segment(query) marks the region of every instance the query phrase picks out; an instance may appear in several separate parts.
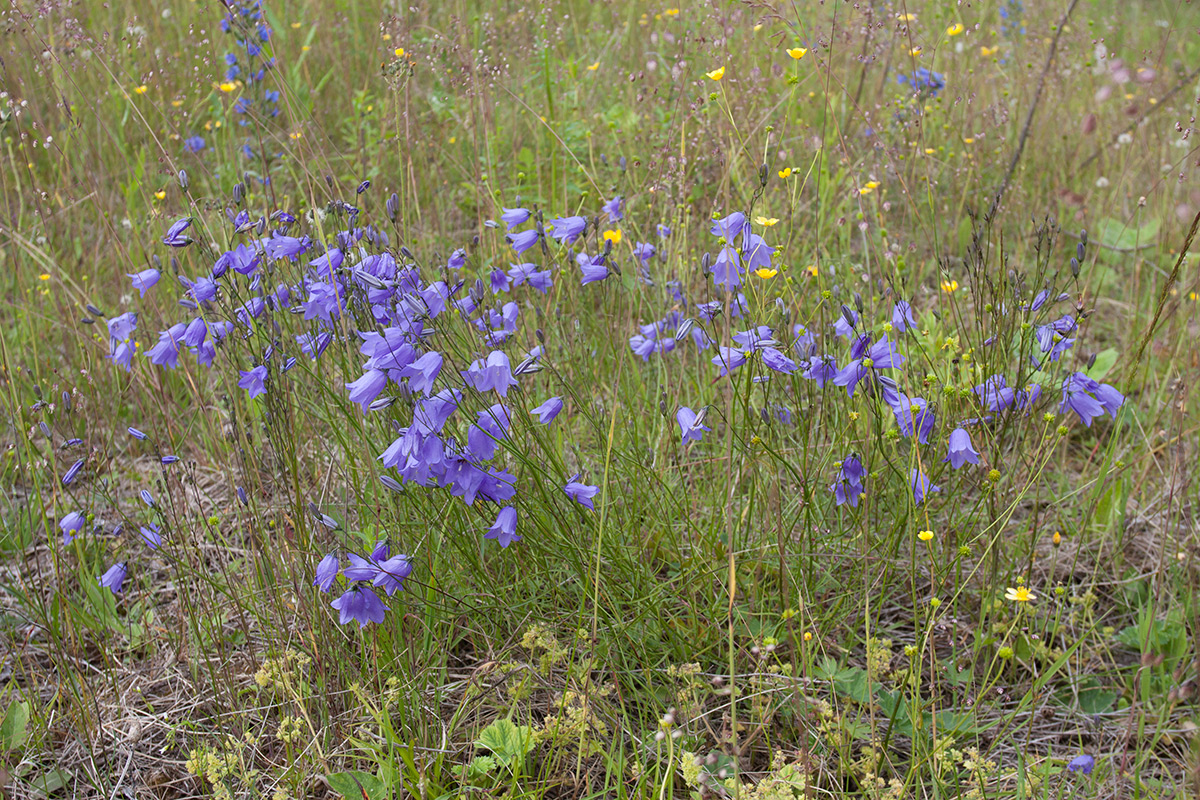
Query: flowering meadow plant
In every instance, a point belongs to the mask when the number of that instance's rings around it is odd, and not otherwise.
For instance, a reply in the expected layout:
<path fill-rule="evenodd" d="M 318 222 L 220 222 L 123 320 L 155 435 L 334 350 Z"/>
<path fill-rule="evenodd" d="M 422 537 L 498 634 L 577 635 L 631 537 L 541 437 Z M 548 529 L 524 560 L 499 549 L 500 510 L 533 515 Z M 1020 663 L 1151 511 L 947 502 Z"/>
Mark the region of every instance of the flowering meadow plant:
<path fill-rule="evenodd" d="M 798 20 L 741 8 L 640 8 L 556 1 L 544 9 L 452 6 L 446 24 L 417 6 L 376 15 L 230 0 L 209 11 L 164 9 L 151 26 L 118 1 L 126 50 L 50 14 L 28 22 L 50 46 L 19 64 L 103 100 L 1 98 L 11 154 L 0 258 L 13 274 L 0 380 L 10 421 L 5 480 L 12 685 L 0 736 L 21 792 L 53 795 L 70 766 L 107 797 L 128 778 L 206 796 L 594 795 L 618 785 L 631 797 L 996 796 L 1105 791 L 1118 796 L 1182 785 L 1190 710 L 1192 529 L 1186 341 L 1194 339 L 1196 198 L 1162 178 L 1184 173 L 1186 70 L 1173 85 L 1149 66 L 1096 58 L 1073 2 L 1064 13 L 1011 2 L 984 9 L 838 7 Z M 1185 44 L 1113 10 L 1137 38 L 1104 43 L 1127 58 Z M 1072 170 L 1122 176 L 1122 192 L 1076 186 Z M 1032 80 L 999 83 L 981 65 L 1020 65 Z M 1090 81 L 1130 96 L 1112 109 Z"/>

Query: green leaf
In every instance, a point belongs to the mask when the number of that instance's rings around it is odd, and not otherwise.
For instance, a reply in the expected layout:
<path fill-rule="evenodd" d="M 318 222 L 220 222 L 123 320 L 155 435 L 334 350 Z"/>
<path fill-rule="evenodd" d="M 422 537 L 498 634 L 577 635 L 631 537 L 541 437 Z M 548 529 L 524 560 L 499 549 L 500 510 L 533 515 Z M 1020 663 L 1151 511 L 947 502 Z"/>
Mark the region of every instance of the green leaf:
<path fill-rule="evenodd" d="M 1080 710 L 1087 714 L 1096 714 L 1108 711 L 1121 696 L 1122 692 L 1115 690 L 1106 690 L 1100 687 L 1080 689 L 1078 696 L 1078 703 Z"/>
<path fill-rule="evenodd" d="M 476 744 L 491 751 L 500 765 L 508 766 L 515 762 L 520 762 L 534 747 L 533 729 L 528 726 L 519 726 L 507 719 L 498 719 L 481 731 Z"/>
<path fill-rule="evenodd" d="M 349 771 L 326 775 L 330 787 L 343 796 L 352 800 L 362 800 L 365 791 L 367 800 L 384 800 L 388 793 L 388 786 L 377 777 L 369 773 L 361 771 Z"/>
<path fill-rule="evenodd" d="M 47 797 L 71 784 L 72 776 L 64 770 L 55 769 L 33 778 L 30 782 L 31 787 L 36 795 Z"/>
<path fill-rule="evenodd" d="M 30 713 L 30 704 L 24 701 L 14 700 L 9 706 L 5 714 L 3 721 L 0 725 L 0 746 L 7 750 L 13 750 L 19 748 L 25 740 Z"/>
<path fill-rule="evenodd" d="M 840 671 L 834 678 L 834 686 L 837 691 L 864 705 L 870 702 L 871 696 L 868 690 L 868 673 L 864 670 L 852 667 Z"/>

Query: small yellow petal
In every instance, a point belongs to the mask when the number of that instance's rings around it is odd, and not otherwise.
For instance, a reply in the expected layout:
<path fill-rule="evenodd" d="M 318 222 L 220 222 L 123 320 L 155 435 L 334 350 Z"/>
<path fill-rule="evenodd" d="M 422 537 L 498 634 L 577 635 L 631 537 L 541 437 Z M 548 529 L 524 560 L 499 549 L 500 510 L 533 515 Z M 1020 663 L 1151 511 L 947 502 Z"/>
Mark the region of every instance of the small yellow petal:
<path fill-rule="evenodd" d="M 922 47 L 918 46 L 911 49 L 909 55 L 913 57 L 919 57 L 922 53 Z"/>
<path fill-rule="evenodd" d="M 715 81 L 720 81 L 723 77 L 725 73 L 725 67 L 723 66 L 705 74 L 707 77 Z"/>
<path fill-rule="evenodd" d="M 818 276 L 819 267 L 815 264 L 809 265 L 806 269 L 809 274 L 814 277 Z"/>

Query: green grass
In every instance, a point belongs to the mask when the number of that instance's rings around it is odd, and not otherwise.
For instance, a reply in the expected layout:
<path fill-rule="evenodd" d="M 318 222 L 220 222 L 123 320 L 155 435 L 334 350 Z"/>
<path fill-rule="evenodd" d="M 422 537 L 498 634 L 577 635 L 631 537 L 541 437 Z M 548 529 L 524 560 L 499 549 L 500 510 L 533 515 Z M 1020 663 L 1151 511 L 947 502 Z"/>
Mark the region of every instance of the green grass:
<path fill-rule="evenodd" d="M 220 85 L 232 37 L 219 30 L 219 4 L 83 2 L 15 15 L 3 39 L 0 393 L 6 414 L 0 470 L 3 567 L 2 774 L 13 797 L 112 796 L 136 786 L 159 797 L 759 797 L 1176 797 L 1196 791 L 1197 660 L 1194 373 L 1200 258 L 1186 252 L 1199 203 L 1195 174 L 1196 14 L 1184 4 L 1088 2 L 1073 8 L 1026 3 L 1023 35 L 1003 32 L 1000 2 L 776 6 L 716 3 L 673 10 L 626 3 L 468 4 L 380 12 L 356 4 L 268 3 L 279 117 L 235 113 L 246 84 Z M 342 386 L 363 374 L 356 330 L 376 327 L 361 304 L 340 317 L 325 355 L 309 361 L 293 342 L 314 325 L 284 311 L 223 345 L 211 370 L 184 353 L 176 370 L 113 367 L 103 317 L 137 310 L 141 349 L 189 314 L 174 276 L 197 277 L 244 238 L 225 220 L 240 181 L 252 219 L 285 208 L 315 240 L 346 226 L 332 203 L 350 201 L 432 280 L 454 281 L 445 259 L 465 247 L 464 288 L 519 259 L 487 221 L 513 205 L 591 217 L 616 193 L 628 199 L 625 219 L 589 230 L 584 248 L 597 253 L 604 228 L 619 228 L 619 275 L 582 287 L 572 253 L 553 243 L 523 256 L 554 273 L 548 295 L 521 286 L 482 303 L 518 302 L 520 322 L 506 348 L 513 360 L 542 343 L 544 368 L 508 395 L 514 425 L 494 463 L 515 475 L 521 542 L 504 549 L 484 537 L 496 508 L 423 487 L 385 488 L 378 456 L 412 418 L 408 400 L 364 416 Z M 752 325 L 770 325 L 785 345 L 800 323 L 844 366 L 849 346 L 830 329 L 848 307 L 881 334 L 897 297 L 912 300 L 919 326 L 903 339 L 901 389 L 937 411 L 929 445 L 915 446 L 878 398 L 767 371 L 759 356 L 727 378 L 689 340 L 643 361 L 628 339 L 672 310 L 696 319 L 718 345 Z M 385 536 L 415 567 L 382 624 L 344 626 L 313 582 L 317 561 L 334 549 L 364 553 Z M 694 304 L 719 298 L 703 268 L 719 249 L 710 221 L 741 210 L 774 248 L 774 277 L 745 276 L 745 317 L 701 320 Z M 972 388 L 994 373 L 1045 389 L 1034 414 L 1005 414 L 970 429 L 983 464 L 954 471 L 941 463 L 950 429 L 983 411 Z M 1119 414 L 1084 425 L 1057 404 L 1062 377 L 1080 369 L 1128 396 Z M 490 349 L 462 313 L 433 319 L 444 384 Z M 1039 373 L 1027 360 L 1039 325 L 1066 313 L 1081 319 L 1074 347 Z M 255 401 L 236 383 L 269 346 L 299 361 Z M 869 466 L 861 507 L 835 506 L 829 484 L 851 451 Z M 895 78 L 921 65 L 946 75 L 946 89 L 919 103 Z M 682 446 L 674 409 L 708 407 L 704 441 Z M 58 521 L 75 509 L 109 532 L 62 543 Z M 231 274 L 209 315 L 226 320 L 251 295 Z M 561 486 L 574 473 L 600 488 L 593 512 L 565 498 Z M 194 246 L 173 251 L 158 241 L 172 220 L 192 215 Z M 1017 308 L 1045 286 L 1070 296 L 1040 318 Z M 140 299 L 124 275 L 161 263 L 163 280 Z M 465 391 L 454 435 L 497 399 Z M 121 595 L 99 587 L 95 578 L 120 559 L 131 567 Z M 915 505 L 908 473 L 919 465 L 942 489 Z M 567 408 L 546 427 L 527 412 L 554 394 Z M 649 282 L 638 280 L 633 243 L 655 242 Z M 986 216 L 1024 135 L 1024 147 L 995 216 Z M 155 522 L 165 545 L 150 552 L 134 532 Z M 279 266 L 268 285 L 299 280 L 304 264 Z M 1090 776 L 1064 769 L 1080 753 L 1097 758 Z M 1022 584 L 1037 594 L 1028 605 L 1004 599 Z M 67 487 L 59 479 L 81 457 L 83 476 Z M 1086 235 L 1078 276 L 1068 265 Z"/>

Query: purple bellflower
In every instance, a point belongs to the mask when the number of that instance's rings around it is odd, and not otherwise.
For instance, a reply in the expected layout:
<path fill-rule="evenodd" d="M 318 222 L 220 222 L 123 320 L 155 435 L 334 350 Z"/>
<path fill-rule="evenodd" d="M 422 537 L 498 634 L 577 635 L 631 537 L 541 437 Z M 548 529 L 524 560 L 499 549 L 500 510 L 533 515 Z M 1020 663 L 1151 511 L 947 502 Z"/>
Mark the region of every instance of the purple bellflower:
<path fill-rule="evenodd" d="M 248 391 L 249 398 L 253 399 L 261 395 L 266 393 L 265 382 L 268 376 L 268 371 L 265 365 L 259 365 L 248 371 L 239 371 L 240 377 L 238 381 L 238 386 Z"/>
<path fill-rule="evenodd" d="M 578 482 L 579 475 L 575 475 L 568 481 L 564 487 L 564 492 L 573 500 L 589 509 L 594 510 L 594 506 L 593 499 L 600 490 L 598 486 L 586 485 Z"/>
<path fill-rule="evenodd" d="M 132 286 L 140 292 L 139 296 L 144 298 L 146 291 L 158 283 L 161 277 L 160 270 L 149 268 L 139 272 L 126 275 L 132 279 Z"/>
<path fill-rule="evenodd" d="M 698 413 L 687 407 L 680 407 L 676 413 L 676 419 L 681 431 L 681 443 L 685 444 L 689 441 L 700 442 L 704 432 L 711 432 L 711 428 L 704 425 L 705 409 Z"/>
<path fill-rule="evenodd" d="M 339 569 L 339 560 L 336 554 L 330 553 L 323 557 L 316 569 L 313 583 L 322 593 L 328 593 L 336 579 Z"/>
<path fill-rule="evenodd" d="M 388 609 L 374 592 L 370 588 L 359 586 L 353 586 L 337 599 L 331 602 L 331 606 L 339 611 L 339 624 L 345 625 L 352 621 L 358 622 L 361 628 L 365 628 L 368 622 L 383 623 L 385 613 Z"/>
<path fill-rule="evenodd" d="M 950 435 L 947 457 L 943 459 L 943 463 L 950 462 L 953 469 L 959 469 L 967 463 L 979 464 L 979 454 L 973 446 L 968 431 L 961 427 L 954 430 Z"/>
<path fill-rule="evenodd" d="M 517 518 L 517 512 L 513 507 L 507 506 L 499 510 L 495 521 L 485 534 L 483 538 L 496 540 L 502 548 L 506 548 L 513 542 L 521 541 L 522 537 L 515 533 Z"/>
<path fill-rule="evenodd" d="M 107 588 L 114 594 L 119 594 L 122 590 L 123 583 L 127 575 L 127 568 L 125 562 L 118 562 L 108 569 L 102 576 L 98 576 L 97 580 L 100 587 Z"/>
<path fill-rule="evenodd" d="M 530 413 L 538 416 L 539 420 L 542 424 L 548 424 L 555 419 L 565 406 L 561 397 L 556 396 L 550 398 L 537 407 L 531 409 Z"/>

